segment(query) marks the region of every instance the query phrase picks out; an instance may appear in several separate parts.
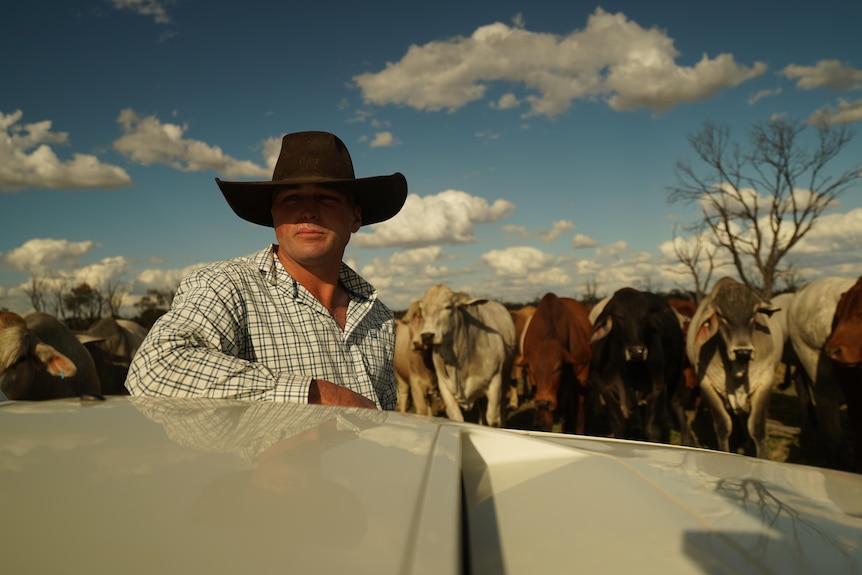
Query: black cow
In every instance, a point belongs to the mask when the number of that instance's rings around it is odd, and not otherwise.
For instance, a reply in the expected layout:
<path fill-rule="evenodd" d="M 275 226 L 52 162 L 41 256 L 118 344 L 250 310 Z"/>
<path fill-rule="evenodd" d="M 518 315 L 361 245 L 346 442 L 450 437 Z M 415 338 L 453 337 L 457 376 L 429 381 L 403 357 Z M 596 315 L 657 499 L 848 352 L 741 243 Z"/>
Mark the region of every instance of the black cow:
<path fill-rule="evenodd" d="M 613 295 L 596 319 L 590 338 L 592 351 L 591 364 L 591 387 L 600 394 L 590 402 L 593 410 L 598 409 L 606 415 L 610 433 L 615 437 L 646 440 L 656 442 L 669 442 L 672 424 L 670 414 L 673 410 L 681 433 L 681 440 L 684 445 L 695 445 L 683 408 L 682 364 L 684 353 L 684 340 L 678 317 L 666 300 L 655 294 L 624 287 Z"/>

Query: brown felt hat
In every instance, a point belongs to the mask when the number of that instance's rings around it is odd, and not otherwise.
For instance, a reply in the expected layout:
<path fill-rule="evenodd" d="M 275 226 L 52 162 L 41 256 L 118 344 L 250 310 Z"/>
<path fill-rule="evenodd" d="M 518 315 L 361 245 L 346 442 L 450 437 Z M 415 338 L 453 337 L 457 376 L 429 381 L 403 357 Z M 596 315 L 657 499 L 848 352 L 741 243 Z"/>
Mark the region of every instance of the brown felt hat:
<path fill-rule="evenodd" d="M 273 192 L 281 186 L 308 183 L 336 183 L 352 192 L 355 202 L 362 208 L 362 225 L 374 224 L 389 219 L 399 211 L 406 200 L 407 190 L 406 178 L 400 173 L 384 176 L 356 178 L 350 155 L 344 143 L 336 136 L 327 132 L 312 131 L 288 134 L 283 137 L 282 146 L 271 181 L 255 182 L 227 182 L 216 178 L 216 182 L 233 211 L 243 219 L 261 225 L 273 227 L 271 211 Z"/>

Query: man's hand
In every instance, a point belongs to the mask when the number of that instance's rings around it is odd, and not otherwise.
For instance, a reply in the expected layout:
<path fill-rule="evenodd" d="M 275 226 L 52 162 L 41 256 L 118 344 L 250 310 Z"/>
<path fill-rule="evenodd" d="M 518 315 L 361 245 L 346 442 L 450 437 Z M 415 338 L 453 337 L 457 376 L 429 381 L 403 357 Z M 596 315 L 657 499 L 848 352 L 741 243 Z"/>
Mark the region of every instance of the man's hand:
<path fill-rule="evenodd" d="M 308 398 L 308 403 L 312 404 L 329 405 L 335 405 L 349 407 L 360 407 L 372 409 L 378 409 L 373 401 L 344 387 L 325 380 L 314 379 L 310 384 Z"/>

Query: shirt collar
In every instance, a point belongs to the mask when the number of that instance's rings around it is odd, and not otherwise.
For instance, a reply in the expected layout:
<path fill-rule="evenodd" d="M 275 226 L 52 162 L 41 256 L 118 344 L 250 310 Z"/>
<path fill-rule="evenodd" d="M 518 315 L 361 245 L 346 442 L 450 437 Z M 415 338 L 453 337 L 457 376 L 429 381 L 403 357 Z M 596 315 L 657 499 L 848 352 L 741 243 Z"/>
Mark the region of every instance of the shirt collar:
<path fill-rule="evenodd" d="M 293 291 L 293 297 L 297 296 L 298 282 L 280 265 L 276 265 L 278 244 L 271 244 L 270 246 L 258 252 L 254 258 L 261 273 L 272 286 L 277 285 L 279 274 L 283 273 L 290 280 Z M 356 272 L 342 261 L 339 273 L 339 280 L 351 297 L 369 301 L 375 300 L 377 296 L 376 289 Z"/>

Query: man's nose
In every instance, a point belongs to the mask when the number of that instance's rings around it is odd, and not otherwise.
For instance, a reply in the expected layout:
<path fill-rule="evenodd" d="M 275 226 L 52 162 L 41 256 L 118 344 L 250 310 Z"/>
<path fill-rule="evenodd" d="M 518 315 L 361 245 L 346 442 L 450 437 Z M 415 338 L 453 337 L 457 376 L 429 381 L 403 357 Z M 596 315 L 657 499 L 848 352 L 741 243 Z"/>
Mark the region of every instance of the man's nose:
<path fill-rule="evenodd" d="M 313 200 L 302 201 L 298 208 L 298 212 L 300 219 L 304 221 L 317 219 L 319 215 L 319 207 L 317 202 Z"/>

